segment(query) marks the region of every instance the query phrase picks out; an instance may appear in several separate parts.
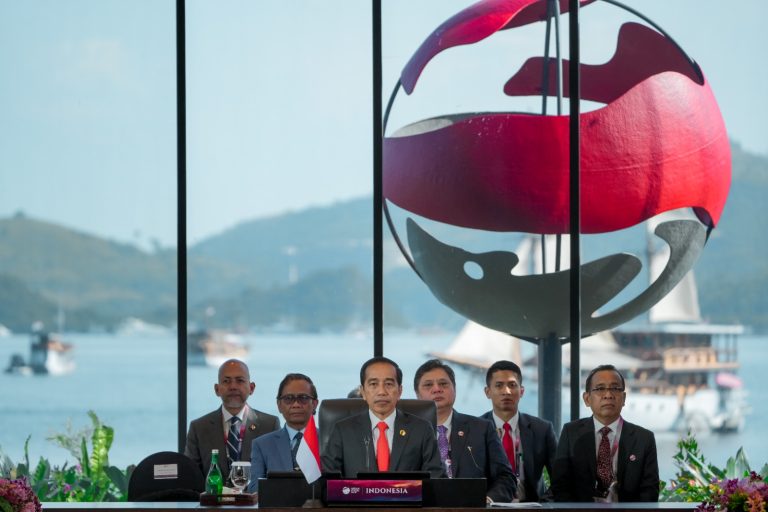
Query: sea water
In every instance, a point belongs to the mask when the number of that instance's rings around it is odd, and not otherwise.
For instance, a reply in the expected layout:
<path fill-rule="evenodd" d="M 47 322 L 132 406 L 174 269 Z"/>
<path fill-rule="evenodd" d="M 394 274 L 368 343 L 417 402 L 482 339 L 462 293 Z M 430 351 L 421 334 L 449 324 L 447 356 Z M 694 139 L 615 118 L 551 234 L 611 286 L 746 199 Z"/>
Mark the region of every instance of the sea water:
<path fill-rule="evenodd" d="M 102 422 L 115 430 L 109 463 L 123 468 L 154 452 L 178 449 L 176 343 L 175 335 L 131 336 L 71 333 L 63 338 L 75 345 L 74 355 L 77 366 L 72 374 L 60 376 L 23 376 L 0 373 L 0 449 L 15 462 L 22 462 L 24 441 L 29 437 L 29 457 L 33 465 L 42 455 L 55 464 L 75 463 L 74 457 L 47 439 L 53 434 L 79 430 L 91 425 L 86 411 L 93 410 Z M 306 373 L 315 381 L 321 399 L 343 397 L 359 383 L 359 366 L 372 352 L 371 336 L 360 334 L 293 334 L 256 334 L 245 337 L 251 348 L 248 361 L 257 388 L 249 402 L 255 408 L 277 415 L 275 398 L 280 380 L 288 372 Z M 768 443 L 764 442 L 768 421 L 768 404 L 762 373 L 768 365 L 768 337 L 744 336 L 739 343 L 740 376 L 747 390 L 751 411 L 742 432 L 702 436 L 698 438 L 704 457 L 719 467 L 743 445 L 754 470 L 768 461 Z M 413 398 L 413 373 L 431 351 L 445 351 L 455 333 L 428 334 L 405 331 L 385 334 L 385 355 L 398 361 L 404 372 L 403 398 Z M 214 393 L 217 368 L 188 367 L 188 420 L 215 409 L 220 403 Z M 484 375 L 456 368 L 457 386 L 456 409 L 469 414 L 480 414 L 490 409 L 490 403 L 483 393 Z M 666 480 L 674 476 L 676 469 L 672 460 L 680 434 L 656 433 L 661 477 Z M 29 337 L 16 335 L 0 338 L 0 370 L 5 369 L 13 352 L 28 357 Z M 520 405 L 521 411 L 537 414 L 538 402 L 535 382 L 525 380 L 526 391 Z"/>

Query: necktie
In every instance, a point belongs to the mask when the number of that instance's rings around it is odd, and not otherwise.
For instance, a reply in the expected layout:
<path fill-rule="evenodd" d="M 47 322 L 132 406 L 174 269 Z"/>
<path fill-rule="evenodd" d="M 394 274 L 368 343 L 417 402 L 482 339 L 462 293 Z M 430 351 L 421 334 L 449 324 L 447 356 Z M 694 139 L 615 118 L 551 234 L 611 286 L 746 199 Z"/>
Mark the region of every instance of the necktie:
<path fill-rule="evenodd" d="M 232 462 L 239 460 L 241 446 L 240 433 L 238 426 L 239 419 L 237 416 L 233 416 L 230 421 L 231 423 L 227 438 L 227 453 L 230 467 Z"/>
<path fill-rule="evenodd" d="M 611 431 L 610 427 L 604 426 L 600 431 L 602 438 L 599 445 L 597 459 L 597 477 L 600 490 L 607 491 L 613 479 L 612 460 L 610 448 L 610 444 L 608 436 Z"/>
<path fill-rule="evenodd" d="M 291 451 L 292 461 L 293 466 L 295 470 L 299 469 L 298 464 L 296 459 L 296 455 L 303 435 L 300 431 L 294 437 Z"/>
<path fill-rule="evenodd" d="M 376 454 L 378 470 L 381 471 L 388 471 L 389 467 L 389 447 L 386 435 L 386 431 L 388 427 L 386 423 L 382 421 L 377 424 L 377 428 L 379 429 L 379 435 L 377 443 L 377 454 Z"/>
<path fill-rule="evenodd" d="M 517 474 L 516 462 L 515 449 L 514 443 L 511 434 L 511 426 L 509 423 L 505 422 L 503 426 L 504 432 L 502 439 L 502 444 L 505 452 L 511 465 L 513 472 Z"/>
<path fill-rule="evenodd" d="M 446 475 L 450 479 L 452 476 L 452 470 L 450 462 L 447 462 L 449 458 L 449 441 L 447 437 L 447 429 L 444 425 L 439 425 L 437 428 L 438 434 L 437 438 L 440 457 L 446 471 Z"/>

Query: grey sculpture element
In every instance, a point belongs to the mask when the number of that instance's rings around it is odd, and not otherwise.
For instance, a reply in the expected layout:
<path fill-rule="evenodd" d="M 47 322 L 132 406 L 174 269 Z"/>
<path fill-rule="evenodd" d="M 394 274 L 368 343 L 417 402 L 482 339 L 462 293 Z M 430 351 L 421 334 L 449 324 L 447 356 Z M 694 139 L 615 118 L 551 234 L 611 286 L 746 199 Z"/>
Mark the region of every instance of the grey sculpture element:
<path fill-rule="evenodd" d="M 460 314 L 484 326 L 532 341 L 554 336 L 562 339 L 570 336 L 569 303 L 569 270 L 537 275 L 516 276 L 511 273 L 520 260 L 514 252 L 496 251 L 476 254 L 442 243 L 430 235 L 409 217 L 407 221 L 407 235 L 415 269 L 438 300 Z M 624 289 L 638 274 L 643 265 L 636 256 L 623 253 L 610 255 L 581 266 L 582 335 L 586 336 L 615 327 L 647 311 L 677 285 L 698 259 L 706 240 L 706 229 L 696 221 L 676 220 L 659 224 L 654 233 L 666 241 L 672 251 L 665 270 L 648 288 L 627 303 L 598 317 L 596 312 Z M 470 261 L 482 268 L 482 276 L 476 279 L 466 273 L 465 266 Z"/>

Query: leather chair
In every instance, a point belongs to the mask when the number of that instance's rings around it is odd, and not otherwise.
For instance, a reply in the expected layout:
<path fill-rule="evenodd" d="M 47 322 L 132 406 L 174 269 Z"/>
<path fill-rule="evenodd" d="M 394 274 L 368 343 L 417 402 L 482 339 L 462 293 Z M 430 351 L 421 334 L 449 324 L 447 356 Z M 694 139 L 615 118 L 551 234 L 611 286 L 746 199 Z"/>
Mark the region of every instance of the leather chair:
<path fill-rule="evenodd" d="M 128 501 L 134 502 L 139 501 L 199 501 L 200 495 L 204 489 L 204 478 L 199 468 L 191 459 L 184 455 L 176 452 L 165 451 L 152 454 L 141 461 L 135 468 L 130 477 L 128 488 Z M 175 471 L 175 477 L 161 474 L 156 474 L 155 470 L 164 465 L 170 465 Z"/>
<path fill-rule="evenodd" d="M 347 398 L 343 399 L 326 399 L 321 402 L 318 412 L 318 425 L 320 440 L 320 449 L 322 454 L 329 440 L 332 429 L 336 422 L 347 417 L 365 412 L 368 407 L 366 402 L 359 398 Z M 430 400 L 402 399 L 398 401 L 397 408 L 430 422 L 435 430 L 437 424 L 436 407 L 434 402 Z"/>

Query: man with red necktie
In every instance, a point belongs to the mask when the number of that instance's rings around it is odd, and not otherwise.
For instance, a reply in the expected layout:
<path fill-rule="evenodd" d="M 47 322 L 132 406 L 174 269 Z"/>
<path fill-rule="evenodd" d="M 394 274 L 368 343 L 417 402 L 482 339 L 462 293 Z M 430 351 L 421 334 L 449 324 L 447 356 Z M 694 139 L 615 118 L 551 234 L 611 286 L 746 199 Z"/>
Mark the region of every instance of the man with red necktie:
<path fill-rule="evenodd" d="M 360 371 L 360 391 L 369 408 L 366 412 L 341 420 L 334 425 L 326 448 L 322 456 L 323 469 L 327 471 L 339 471 L 347 478 L 355 478 L 359 472 L 392 471 L 428 471 L 434 479 L 444 476 L 435 435 L 430 423 L 396 408 L 402 392 L 402 371 L 395 362 L 384 357 L 375 357 L 365 362 Z"/>
<path fill-rule="evenodd" d="M 519 404 L 525 391 L 520 367 L 512 361 L 500 360 L 491 365 L 487 371 L 485 393 L 492 403 L 492 410 L 480 416 L 493 424 L 501 440 L 504 451 L 518 478 L 516 501 L 533 502 L 551 501 L 551 492 L 545 485 L 543 474 L 545 467 L 551 476 L 557 443 L 553 426 L 550 422 L 519 411 Z"/>
<path fill-rule="evenodd" d="M 562 429 L 552 476 L 552 487 L 556 501 L 571 502 L 658 502 L 659 478 L 656 444 L 653 432 L 623 420 L 621 412 L 626 400 L 625 382 L 623 376 L 613 365 L 601 365 L 591 371 L 587 378 L 583 399 L 586 405 L 591 408 L 594 416 L 567 423 Z"/>

